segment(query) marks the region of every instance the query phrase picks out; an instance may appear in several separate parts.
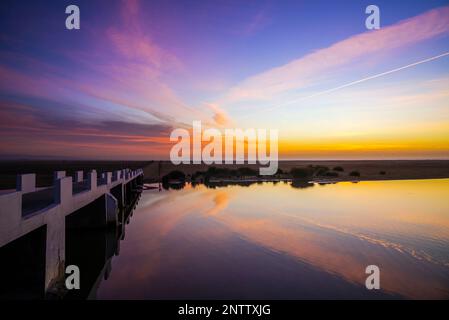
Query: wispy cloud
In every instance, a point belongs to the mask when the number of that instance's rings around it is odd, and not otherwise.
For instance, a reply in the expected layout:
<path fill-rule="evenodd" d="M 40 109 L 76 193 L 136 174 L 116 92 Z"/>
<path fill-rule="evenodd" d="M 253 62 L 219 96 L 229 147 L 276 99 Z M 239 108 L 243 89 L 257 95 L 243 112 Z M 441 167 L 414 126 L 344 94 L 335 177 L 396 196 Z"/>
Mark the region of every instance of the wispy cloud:
<path fill-rule="evenodd" d="M 400 48 L 449 33 L 449 6 L 445 6 L 399 22 L 393 25 L 371 32 L 367 32 L 350 37 L 323 49 L 318 50 L 288 63 L 282 66 L 271 69 L 247 79 L 232 88 L 223 100 L 221 104 L 228 104 L 238 101 L 259 100 L 270 99 L 274 96 L 294 89 L 298 89 L 317 82 L 322 77 L 336 68 L 347 65 L 359 58 L 372 54 Z"/>
<path fill-rule="evenodd" d="M 213 121 L 214 119 L 216 125 L 221 126 L 225 126 L 231 124 L 231 120 L 227 112 L 221 108 L 221 107 L 216 104 L 206 104 L 206 105 L 213 113 Z"/>
<path fill-rule="evenodd" d="M 290 105 L 309 99 L 311 99 L 319 96 L 337 91 L 346 88 L 365 82 L 371 80 L 375 79 L 416 66 L 425 63 L 449 56 L 449 51 L 441 54 L 406 65 L 373 75 L 347 83 L 325 90 L 314 93 L 310 95 L 286 102 L 282 104 L 259 110 L 259 112 L 266 112 L 271 111 Z"/>
<path fill-rule="evenodd" d="M 156 70 L 174 68 L 181 68 L 182 64 L 180 60 L 172 53 L 158 45 L 145 31 L 142 24 L 142 18 L 140 15 L 140 1 L 136 0 L 126 1 L 122 0 L 121 14 L 122 18 L 122 23 L 119 28 L 115 27 L 110 28 L 105 32 L 108 38 L 116 49 L 123 57 L 136 63 L 140 63 L 152 67 Z"/>
<path fill-rule="evenodd" d="M 266 6 L 263 6 L 262 8 L 257 11 L 255 15 L 251 18 L 248 24 L 244 26 L 240 32 L 240 34 L 244 35 L 245 36 L 249 36 L 253 35 L 264 28 L 265 27 L 271 22 L 271 20 L 267 12 L 268 11 Z"/>
<path fill-rule="evenodd" d="M 54 156 L 55 149 L 59 152 L 60 157 L 87 158 L 99 150 L 107 150 L 106 154 L 102 153 L 101 156 L 106 158 L 123 155 L 123 150 L 132 150 L 134 155 L 143 159 L 161 156 L 168 152 L 170 145 L 168 137 L 173 127 L 162 124 L 142 124 L 116 120 L 87 120 L 62 118 L 52 114 L 46 114 L 37 107 L 29 105 L 13 103 L 9 101 L 0 101 L 0 133 L 3 138 L 0 141 L 2 149 L 8 150 L 8 154 L 19 154 L 23 156 L 32 155 L 35 148 L 41 148 L 40 156 Z"/>
<path fill-rule="evenodd" d="M 108 147 L 108 153 L 115 152 L 120 153 L 121 148 L 129 148 L 134 145 L 139 154 L 149 154 L 148 148 L 158 151 L 154 143 L 163 144 L 166 157 L 168 144 L 169 128 L 183 126 L 194 118 L 213 123 L 215 119 L 221 122 L 225 121 L 225 114 L 216 109 L 211 115 L 210 108 L 205 107 L 204 111 L 187 105 L 176 93 L 167 81 L 167 75 L 182 72 L 183 65 L 176 55 L 156 43 L 144 25 L 140 0 L 120 1 L 119 27 L 111 27 L 84 33 L 93 43 L 91 50 L 75 51 L 65 51 L 64 47 L 49 48 L 49 52 L 60 57 L 67 65 L 51 64 L 37 57 L 24 54 L 16 55 L 4 50 L 0 51 L 0 56 L 5 58 L 0 64 L 0 93 L 14 96 L 13 100 L 3 101 L 1 130 L 9 136 L 2 139 L 2 149 L 17 153 L 24 152 L 29 149 L 29 136 L 33 135 L 33 143 L 41 142 L 49 146 L 58 143 L 58 150 L 62 150 L 65 141 L 68 151 L 75 142 L 82 143 L 84 152 L 89 154 L 101 143 Z M 13 103 L 14 99 L 18 101 L 38 99 L 42 105 L 32 107 L 25 104 Z M 46 105 L 58 104 L 60 109 L 70 108 L 72 112 L 58 112 L 56 107 L 49 111 Z M 53 111 L 62 114 L 54 122 Z M 32 112 L 20 112 L 24 108 L 32 108 Z M 148 115 L 137 120 L 137 115 Z M 112 106 L 120 111 L 115 114 Z"/>

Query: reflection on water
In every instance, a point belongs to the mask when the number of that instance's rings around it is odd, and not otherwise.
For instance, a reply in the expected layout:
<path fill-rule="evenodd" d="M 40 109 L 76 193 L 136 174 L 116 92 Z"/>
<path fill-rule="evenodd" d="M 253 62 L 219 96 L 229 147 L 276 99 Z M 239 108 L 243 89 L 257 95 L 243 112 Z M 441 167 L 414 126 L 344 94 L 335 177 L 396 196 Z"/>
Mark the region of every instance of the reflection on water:
<path fill-rule="evenodd" d="M 111 272 L 113 258 L 120 254 L 120 243 L 125 237 L 125 231 L 126 225 L 130 223 L 131 216 L 133 215 L 133 211 L 126 211 L 122 210 L 119 214 L 119 222 L 117 226 L 110 226 L 107 228 L 95 228 L 77 227 L 74 219 L 68 219 L 66 223 L 67 227 L 65 234 L 66 239 L 65 246 L 65 265 L 76 265 L 80 270 L 80 289 L 76 290 L 65 290 L 64 299 L 95 299 L 97 290 L 99 285 L 103 280 L 107 280 Z M 85 212 L 89 215 L 93 212 Z"/>
<path fill-rule="evenodd" d="M 228 186 L 208 188 L 203 185 L 192 186 L 188 184 L 183 189 L 166 191 L 149 190 L 144 192 L 131 224 L 127 225 L 127 237 L 121 244 L 120 255 L 113 259 L 109 279 L 100 283 L 97 292 L 97 298 L 130 298 L 153 299 L 176 298 L 288 298 L 449 298 L 449 179 L 434 180 L 386 181 L 317 185 L 306 185 L 286 183 L 261 183 L 248 186 Z M 372 264 L 379 266 L 381 273 L 381 291 L 365 289 L 365 267 Z"/>

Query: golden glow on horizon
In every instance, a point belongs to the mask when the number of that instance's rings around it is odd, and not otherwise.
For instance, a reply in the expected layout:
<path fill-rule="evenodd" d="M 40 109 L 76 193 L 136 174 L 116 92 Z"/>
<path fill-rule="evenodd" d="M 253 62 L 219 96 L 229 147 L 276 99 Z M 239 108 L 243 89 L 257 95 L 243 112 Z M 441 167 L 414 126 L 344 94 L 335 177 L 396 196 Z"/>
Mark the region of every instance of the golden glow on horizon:
<path fill-rule="evenodd" d="M 279 151 L 280 157 L 296 155 L 299 156 L 304 155 L 308 156 L 329 157 L 333 155 L 344 155 L 350 157 L 390 156 L 395 155 L 404 157 L 419 158 L 431 157 L 442 158 L 449 158 L 449 123 L 444 122 L 431 126 L 418 126 L 405 129 L 399 128 L 393 131 L 389 130 L 383 131 L 380 129 L 376 132 L 368 129 L 363 132 L 338 132 L 332 131 L 331 134 L 311 135 L 302 138 L 300 137 L 280 138 L 279 143 Z"/>

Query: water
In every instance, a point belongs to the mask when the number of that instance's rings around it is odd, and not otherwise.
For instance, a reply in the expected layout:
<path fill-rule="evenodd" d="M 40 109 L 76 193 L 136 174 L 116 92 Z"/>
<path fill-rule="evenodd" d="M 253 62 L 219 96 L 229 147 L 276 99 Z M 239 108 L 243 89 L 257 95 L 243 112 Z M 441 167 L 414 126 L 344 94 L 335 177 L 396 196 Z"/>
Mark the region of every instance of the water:
<path fill-rule="evenodd" d="M 401 299 L 406 298 L 449 299 L 449 179 L 434 180 L 384 181 L 351 183 L 299 185 L 294 187 L 289 183 L 268 183 L 210 188 L 203 185 L 168 191 L 145 191 L 126 230 L 126 236 L 120 243 L 120 254 L 112 259 L 108 280 L 99 282 L 96 297 L 102 299 L 194 299 L 199 298 L 260 299 L 360 298 L 367 299 L 386 298 Z M 381 290 L 366 290 L 365 285 L 365 268 L 369 265 L 379 265 Z"/>

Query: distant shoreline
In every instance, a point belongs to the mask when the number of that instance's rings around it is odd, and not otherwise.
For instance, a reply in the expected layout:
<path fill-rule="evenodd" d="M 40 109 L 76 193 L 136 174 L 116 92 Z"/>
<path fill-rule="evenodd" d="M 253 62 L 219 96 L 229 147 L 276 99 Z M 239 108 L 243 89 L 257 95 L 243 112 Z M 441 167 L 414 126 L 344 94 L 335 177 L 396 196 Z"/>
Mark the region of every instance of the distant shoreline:
<path fill-rule="evenodd" d="M 142 167 L 144 171 L 146 183 L 156 182 L 171 171 L 178 170 L 187 175 L 192 175 L 199 171 L 206 171 L 211 167 L 234 169 L 247 167 L 258 171 L 259 165 L 248 164 L 236 165 L 213 165 L 209 166 L 204 164 L 174 165 L 169 161 L 101 161 L 40 160 L 16 161 L 9 160 L 0 162 L 0 189 L 6 189 L 15 188 L 16 175 L 22 173 L 36 173 L 38 186 L 46 186 L 52 182 L 52 172 L 58 170 L 67 170 L 68 175 L 75 170 L 87 170 L 95 169 L 100 172 L 116 170 L 126 166 L 133 168 Z M 399 180 L 432 179 L 449 178 L 449 160 L 318 160 L 314 161 L 308 160 L 281 160 L 278 167 L 285 172 L 289 172 L 292 168 L 306 168 L 310 166 L 327 166 L 331 172 L 336 167 L 342 167 L 343 171 L 338 172 L 338 177 L 314 177 L 310 180 L 317 183 L 350 182 L 366 181 Z M 356 171 L 360 173 L 359 177 L 348 176 L 351 171 Z M 266 177 L 266 180 L 279 180 L 279 177 Z M 257 181 L 264 181 L 263 177 Z M 243 180 L 235 180 L 238 182 Z"/>
<path fill-rule="evenodd" d="M 449 177 L 443 177 L 441 178 L 406 178 L 390 179 L 386 178 L 372 179 L 336 179 L 332 180 L 328 179 L 319 179 L 305 180 L 302 182 L 311 183 L 326 184 L 330 184 L 342 182 L 346 182 L 355 183 L 367 181 L 390 181 L 413 180 L 430 180 L 449 179 Z M 300 179 L 296 180 L 291 178 L 265 178 L 243 179 L 225 179 L 212 179 L 208 182 L 211 184 L 224 183 L 230 184 L 235 183 L 243 183 L 274 182 L 276 183 L 281 182 L 288 182 L 301 181 Z M 181 184 L 181 181 L 172 181 L 171 184 Z M 154 182 L 152 183 L 148 183 L 148 185 L 158 185 Z M 187 183 L 192 183 L 192 181 L 187 181 Z"/>
<path fill-rule="evenodd" d="M 431 179 L 444 178 L 449 178 L 449 160 L 354 160 L 310 161 L 306 160 L 294 161 L 279 161 L 279 169 L 286 173 L 290 172 L 294 168 L 306 168 L 310 166 L 318 166 L 327 167 L 329 171 L 338 173 L 338 176 L 332 177 L 311 177 L 311 181 L 319 182 L 366 181 L 395 180 Z M 152 163 L 144 168 L 145 178 L 147 182 L 156 182 L 151 177 L 158 177 L 160 168 L 160 175 L 161 177 L 173 171 L 177 170 L 182 172 L 186 175 L 193 175 L 198 172 L 202 172 L 206 171 L 211 167 L 233 170 L 244 167 L 258 170 L 259 165 L 246 164 L 238 165 L 213 165 L 209 166 L 202 164 L 176 165 L 166 161 Z M 284 175 L 279 177 L 269 176 L 259 178 L 259 181 L 283 178 L 291 179 L 293 177 Z M 212 177 L 216 180 L 233 180 L 233 177 Z M 356 177 L 348 175 L 354 171 L 358 172 L 361 176 Z M 334 171 L 336 167 L 341 167 L 342 171 Z"/>

